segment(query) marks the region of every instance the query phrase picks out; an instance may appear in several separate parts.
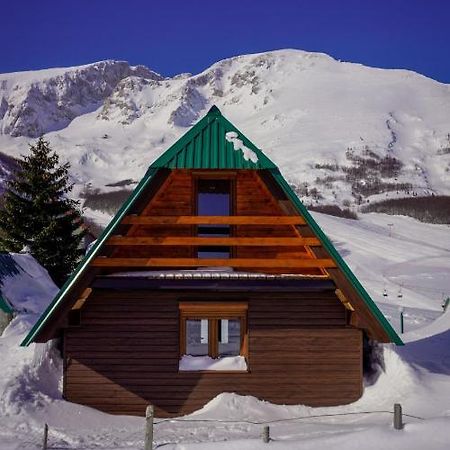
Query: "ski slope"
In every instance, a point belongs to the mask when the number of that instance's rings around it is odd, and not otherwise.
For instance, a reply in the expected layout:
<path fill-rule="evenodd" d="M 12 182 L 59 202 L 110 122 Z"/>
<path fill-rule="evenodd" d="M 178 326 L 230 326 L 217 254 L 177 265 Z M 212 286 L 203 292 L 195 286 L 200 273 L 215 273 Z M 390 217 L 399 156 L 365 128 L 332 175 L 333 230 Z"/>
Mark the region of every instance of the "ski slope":
<path fill-rule="evenodd" d="M 422 328 L 440 315 L 443 298 L 450 295 L 450 225 L 442 225 L 424 224 L 408 217 L 379 214 L 360 214 L 360 220 L 341 219 L 326 215 L 312 213 L 318 222 L 324 229 L 348 264 L 361 280 L 366 289 L 393 326 L 400 334 L 400 308 L 404 308 L 405 340 L 413 339 L 415 329 Z"/>
<path fill-rule="evenodd" d="M 375 214 L 363 215 L 358 222 L 314 213 L 315 218 L 334 242 L 340 252 L 397 330 L 399 326 L 399 306 L 405 309 L 405 346 L 384 345 L 384 369 L 374 384 L 366 386 L 362 398 L 353 404 L 330 408 L 274 405 L 254 398 L 225 393 L 217 397 L 202 409 L 177 421 L 155 421 L 155 444 L 169 450 L 202 450 L 206 449 L 233 450 L 254 450 L 267 447 L 260 439 L 262 424 L 248 423 L 303 418 L 270 423 L 273 440 L 267 448 L 283 450 L 332 448 L 337 450 L 376 449 L 442 450 L 450 447 L 450 311 L 443 315 L 440 305 L 442 293 L 450 294 L 450 251 L 449 226 L 424 224 L 410 218 Z M 143 448 L 144 422 L 142 418 L 108 415 L 86 407 L 65 402 L 60 395 L 62 365 L 57 351 L 48 344 L 34 344 L 27 348 L 17 347 L 37 316 L 37 307 L 33 312 L 20 314 L 0 338 L 0 359 L 2 363 L 2 375 L 0 379 L 0 450 L 40 449 L 44 421 L 50 425 L 49 448 L 78 450 L 97 449 L 131 450 Z M 402 404 L 404 412 L 420 418 L 405 417 L 405 428 L 401 431 L 393 430 L 391 412 L 395 401 Z M 53 295 L 38 301 L 42 310 Z M 398 297 L 398 289 L 402 285 L 402 297 Z M 388 296 L 382 296 L 385 288 Z"/>

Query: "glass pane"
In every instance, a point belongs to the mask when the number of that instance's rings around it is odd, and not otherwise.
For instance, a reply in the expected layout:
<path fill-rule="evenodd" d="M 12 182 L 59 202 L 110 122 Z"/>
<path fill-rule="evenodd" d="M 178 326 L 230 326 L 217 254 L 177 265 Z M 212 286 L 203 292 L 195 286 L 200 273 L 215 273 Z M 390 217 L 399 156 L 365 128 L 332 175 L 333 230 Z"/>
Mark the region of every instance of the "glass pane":
<path fill-rule="evenodd" d="M 230 215 L 230 197 L 229 193 L 204 193 L 198 192 L 198 215 L 225 216 Z"/>
<path fill-rule="evenodd" d="M 219 345 L 219 356 L 236 356 L 240 355 L 241 333 L 241 324 L 240 319 L 222 319 L 218 321 Z"/>
<path fill-rule="evenodd" d="M 231 209 L 231 184 L 230 180 L 199 179 L 197 187 L 198 196 L 197 199 L 197 214 L 203 216 L 226 216 L 230 215 Z M 230 235 L 230 227 L 227 225 L 199 225 L 197 230 L 200 237 L 225 237 Z M 198 258 L 230 258 L 230 251 L 229 247 L 214 247 L 207 246 L 198 248 Z"/>
<path fill-rule="evenodd" d="M 187 319 L 186 322 L 186 354 L 194 356 L 203 356 L 208 355 L 208 319 Z"/>
<path fill-rule="evenodd" d="M 207 179 L 198 181 L 197 215 L 225 216 L 230 215 L 230 198 L 231 186 L 229 180 L 219 180 Z"/>

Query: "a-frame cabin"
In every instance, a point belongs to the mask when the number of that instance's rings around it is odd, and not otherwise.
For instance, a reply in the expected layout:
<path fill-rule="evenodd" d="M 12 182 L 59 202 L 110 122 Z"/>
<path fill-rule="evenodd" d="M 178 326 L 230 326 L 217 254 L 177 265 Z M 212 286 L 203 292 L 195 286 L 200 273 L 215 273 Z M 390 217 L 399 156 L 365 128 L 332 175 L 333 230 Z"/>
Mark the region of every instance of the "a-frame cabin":
<path fill-rule="evenodd" d="M 355 401 L 361 396 L 363 387 L 363 340 L 403 343 L 272 162 L 213 106 L 206 116 L 151 165 L 143 179 L 25 339 L 22 345 L 60 338 L 64 362 L 64 398 L 111 413 L 143 415 L 147 404 L 154 404 L 158 416 L 180 415 L 198 409 L 222 391 L 258 397 L 278 404 L 337 405 Z"/>

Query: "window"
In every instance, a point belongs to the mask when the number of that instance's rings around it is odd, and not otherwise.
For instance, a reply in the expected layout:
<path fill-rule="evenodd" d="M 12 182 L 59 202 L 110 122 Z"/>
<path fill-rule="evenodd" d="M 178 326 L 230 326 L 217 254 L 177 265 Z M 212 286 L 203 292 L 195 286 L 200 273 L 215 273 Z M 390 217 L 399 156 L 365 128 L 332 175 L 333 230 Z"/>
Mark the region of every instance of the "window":
<path fill-rule="evenodd" d="M 180 355 L 181 359 L 180 370 L 246 370 L 247 342 L 247 303 L 231 303 L 181 302 L 179 306 L 180 310 Z M 182 369 L 182 363 L 188 361 L 194 365 L 188 363 L 188 368 Z M 220 361 L 219 369 L 210 367 L 210 363 L 217 365 Z M 195 369 L 197 363 L 201 365 Z"/>
<path fill-rule="evenodd" d="M 231 214 L 231 203 L 232 181 L 229 179 L 206 179 L 197 179 L 197 215 L 204 216 L 227 216 Z M 203 225 L 198 226 L 197 233 L 199 237 L 227 237 L 231 234 L 230 225 Z M 230 258 L 230 248 L 222 246 L 213 247 L 213 246 L 198 247 L 198 258 Z"/>

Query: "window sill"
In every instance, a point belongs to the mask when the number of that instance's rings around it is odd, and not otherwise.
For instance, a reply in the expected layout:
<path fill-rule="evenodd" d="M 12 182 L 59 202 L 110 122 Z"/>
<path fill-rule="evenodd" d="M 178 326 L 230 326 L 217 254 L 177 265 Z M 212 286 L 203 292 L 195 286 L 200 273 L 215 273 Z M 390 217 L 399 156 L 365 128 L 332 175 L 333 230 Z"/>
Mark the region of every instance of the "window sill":
<path fill-rule="evenodd" d="M 214 359 L 208 356 L 195 356 L 185 355 L 181 357 L 179 364 L 179 372 L 219 372 L 242 373 L 248 372 L 247 363 L 244 356 L 225 357 Z"/>

